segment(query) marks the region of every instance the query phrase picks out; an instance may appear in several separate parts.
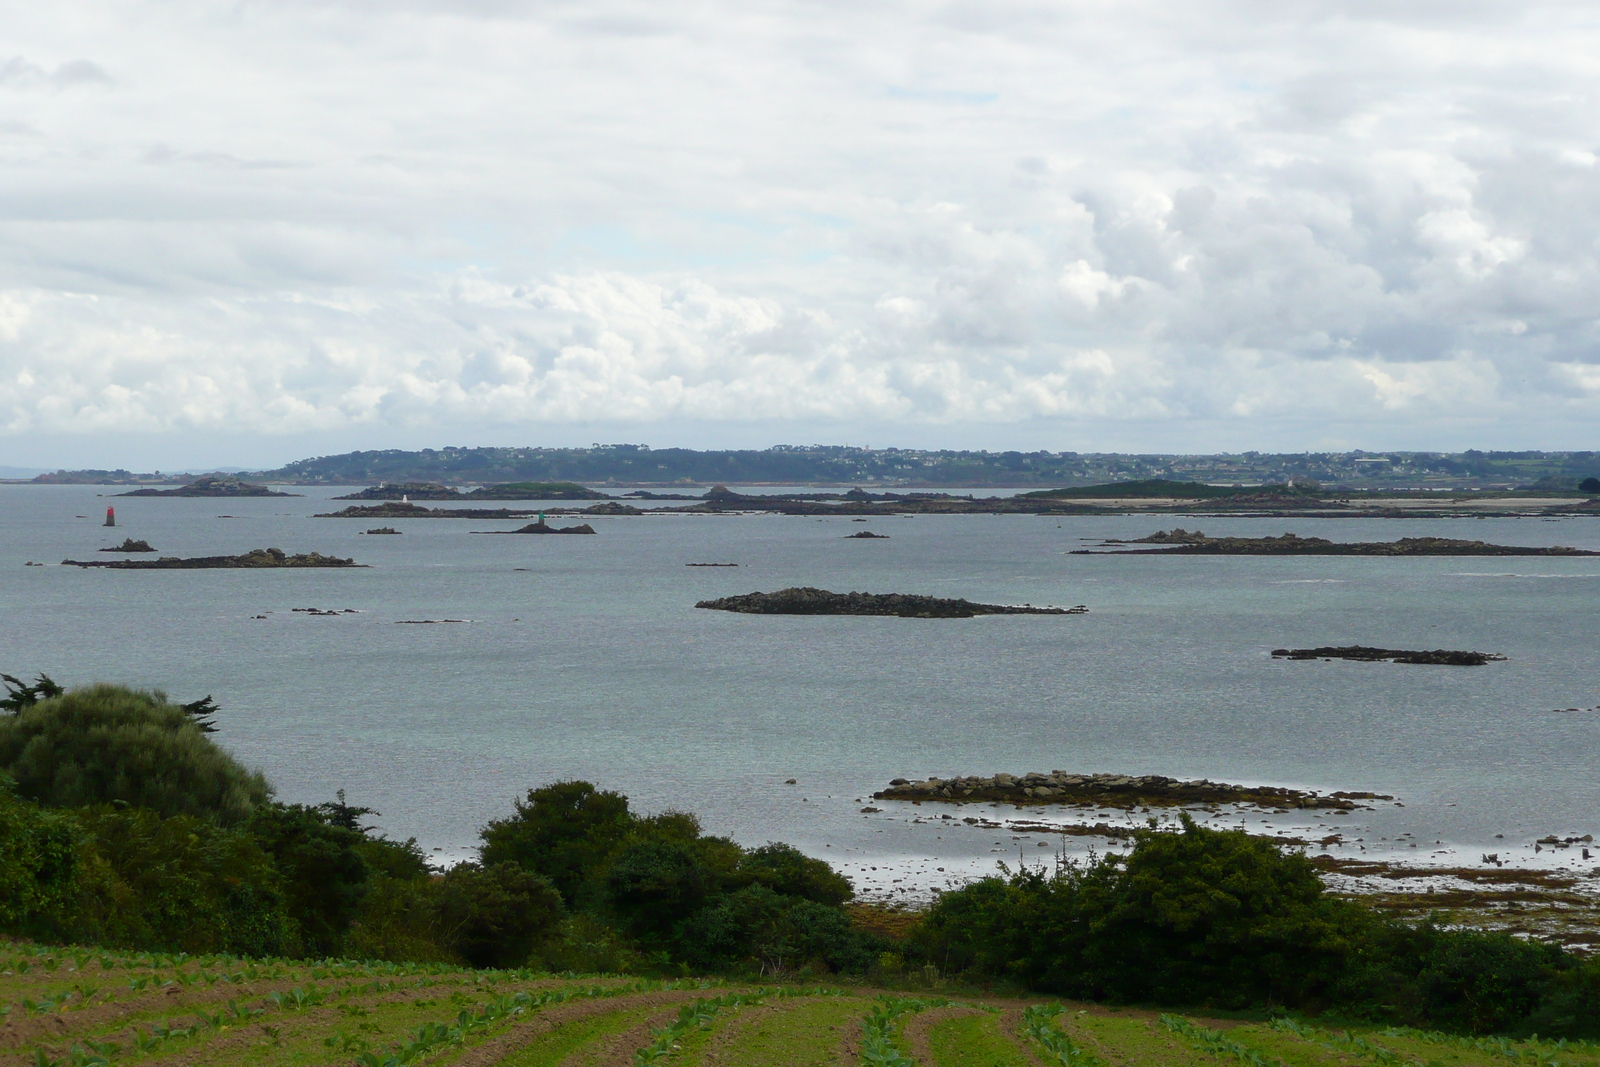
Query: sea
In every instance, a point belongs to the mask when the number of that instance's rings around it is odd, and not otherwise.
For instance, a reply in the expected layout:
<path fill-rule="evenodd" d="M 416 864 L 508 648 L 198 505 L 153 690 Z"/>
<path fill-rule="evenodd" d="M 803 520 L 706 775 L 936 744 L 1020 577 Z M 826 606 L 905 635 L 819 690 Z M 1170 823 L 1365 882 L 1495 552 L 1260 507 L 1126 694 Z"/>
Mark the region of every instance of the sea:
<path fill-rule="evenodd" d="M 4 485 L 0 487 L 0 672 L 76 684 L 108 680 L 220 704 L 218 741 L 269 777 L 284 802 L 323 803 L 341 789 L 389 836 L 415 839 L 441 864 L 473 858 L 478 829 L 538 785 L 575 778 L 627 794 L 636 811 L 693 811 L 707 830 L 751 846 L 781 840 L 836 864 L 868 898 L 916 901 L 970 878 L 1118 845 L 1032 827 L 1065 818 L 1059 809 L 874 801 L 891 779 L 1056 770 L 1141 774 L 1392 795 L 1348 816 L 1197 811 L 1197 819 L 1310 841 L 1313 852 L 1448 867 L 1499 861 L 1600 874 L 1575 848 L 1538 847 L 1539 838 L 1600 834 L 1600 557 L 1189 557 L 1074 554 L 1101 542 L 1181 526 L 1215 535 L 1313 535 L 1352 541 L 1431 535 L 1600 550 L 1600 523 L 1590 518 L 1351 519 L 1137 516 L 911 515 L 877 518 L 662 514 L 550 519 L 556 526 L 588 520 L 598 536 L 495 536 L 520 521 L 318 519 L 346 489 L 298 488 L 293 498 L 117 498 L 117 487 Z M 1087 614 L 935 619 L 755 616 L 695 608 L 706 598 L 796 586 L 936 595 L 1007 604 L 1087 605 Z M 146 539 L 166 556 L 234 554 L 263 547 L 354 557 L 362 569 L 115 571 L 64 567 L 126 537 Z M 1272 659 L 1272 649 L 1346 644 L 1479 650 L 1508 658 L 1479 668 Z M 1173 819 L 1160 810 L 1092 815 L 1121 825 Z"/>

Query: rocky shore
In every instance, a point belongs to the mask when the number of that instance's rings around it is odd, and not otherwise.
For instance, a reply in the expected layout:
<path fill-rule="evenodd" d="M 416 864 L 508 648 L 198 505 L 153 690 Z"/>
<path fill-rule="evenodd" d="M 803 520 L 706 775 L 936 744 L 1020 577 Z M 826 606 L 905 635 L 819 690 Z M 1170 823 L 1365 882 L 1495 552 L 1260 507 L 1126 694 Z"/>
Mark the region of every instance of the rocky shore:
<path fill-rule="evenodd" d="M 982 604 L 969 601 L 909 594 L 838 593 L 811 587 L 794 587 L 770 593 L 757 592 L 698 602 L 696 608 L 758 614 L 894 616 L 909 618 L 968 618 L 979 615 L 1047 614 L 1052 615 L 1085 614 L 1088 609 L 1081 605 L 1070 608 Z"/>
<path fill-rule="evenodd" d="M 1504 546 L 1481 541 L 1433 537 L 1402 538 L 1393 542 L 1334 542 L 1320 537 L 1300 537 L 1291 532 L 1275 537 L 1208 537 L 1201 532 L 1176 528 L 1133 540 L 1108 540 L 1101 543 L 1115 553 L 1129 554 L 1318 555 L 1401 556 L 1597 556 L 1600 552 L 1558 546 L 1550 547 Z M 1163 547 L 1134 549 L 1111 547 L 1125 545 L 1157 545 Z M 1102 554 L 1104 549 L 1077 550 L 1072 554 Z"/>
<path fill-rule="evenodd" d="M 255 549 L 242 555 L 183 558 L 175 557 L 163 557 L 153 560 L 86 561 L 63 560 L 61 564 L 85 568 L 128 569 L 190 569 L 257 568 L 364 567 L 353 560 L 315 553 L 289 555 L 277 548 Z"/>
<path fill-rule="evenodd" d="M 1224 804 L 1245 805 L 1268 809 L 1320 808 L 1348 811 L 1364 806 L 1362 800 L 1394 800 L 1391 796 L 1362 792 L 1316 793 L 1280 787 L 1236 785 L 1205 780 L 1187 781 L 1159 776 L 1132 776 L 1112 774 L 1078 774 L 1054 769 L 1048 774 L 1033 772 L 1021 775 L 1001 774 L 985 777 L 930 778 L 917 781 L 894 779 L 886 789 L 872 794 L 875 799 L 954 802 L 997 801 L 1029 805 L 1056 803 L 1121 808 Z"/>
<path fill-rule="evenodd" d="M 271 490 L 268 486 L 243 481 L 232 476 L 208 476 L 174 489 L 164 490 L 149 488 L 140 489 L 116 495 L 123 497 L 286 497 L 300 495 Z"/>
<path fill-rule="evenodd" d="M 1421 651 L 1397 650 L 1355 645 L 1335 647 L 1331 646 L 1306 649 L 1274 649 L 1271 654 L 1274 658 L 1294 660 L 1341 659 L 1372 662 L 1385 661 L 1407 664 L 1476 666 L 1507 659 L 1503 655 L 1461 650 L 1441 650 Z"/>

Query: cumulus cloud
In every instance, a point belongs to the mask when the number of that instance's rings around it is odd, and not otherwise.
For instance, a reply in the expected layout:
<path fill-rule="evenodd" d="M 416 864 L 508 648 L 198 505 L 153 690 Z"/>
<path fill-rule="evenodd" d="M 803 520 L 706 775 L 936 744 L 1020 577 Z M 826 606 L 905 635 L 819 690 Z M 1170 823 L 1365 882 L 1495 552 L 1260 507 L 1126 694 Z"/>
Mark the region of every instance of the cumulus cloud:
<path fill-rule="evenodd" d="M 636 0 L 199 3 L 160 17 L 90 0 L 70 19 L 42 6 L 12 12 L 13 57 L 0 71 L 0 433 L 371 433 L 441 425 L 523 429 L 573 425 L 741 424 L 783 441 L 786 425 L 874 427 L 874 434 L 1034 425 L 1041 445 L 1095 447 L 1086 425 L 1168 426 L 1192 448 L 1218 447 L 1218 425 L 1273 427 L 1263 447 L 1315 447 L 1356 425 L 1378 438 L 1343 443 L 1576 445 L 1600 412 L 1596 31 L 1584 5 L 1226 3 L 1202 9 L 1165 0 L 1117 4 L 787 2 L 670 9 Z"/>

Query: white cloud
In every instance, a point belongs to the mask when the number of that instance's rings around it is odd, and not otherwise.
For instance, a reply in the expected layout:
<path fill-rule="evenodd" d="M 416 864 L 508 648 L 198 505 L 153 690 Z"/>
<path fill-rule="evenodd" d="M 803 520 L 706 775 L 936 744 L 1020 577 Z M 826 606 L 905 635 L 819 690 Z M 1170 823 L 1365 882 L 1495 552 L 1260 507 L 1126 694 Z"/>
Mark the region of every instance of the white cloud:
<path fill-rule="evenodd" d="M 1571 445 L 1599 415 L 1600 229 L 1597 37 L 1585 5 L 1271 3 L 1075 5 L 788 2 L 670 8 L 637 0 L 192 3 L 171 10 L 87 0 L 68 16 L 46 5 L 9 5 L 10 58 L 0 65 L 0 433 L 369 434 L 469 425 L 532 441 L 553 426 L 729 423 L 784 441 L 788 426 L 868 427 L 883 442 L 914 430 L 1038 424 L 1040 445 L 1060 444 L 1076 425 L 1262 426 L 1263 446 L 1315 445 L 1337 423 L 1422 445 L 1469 422 L 1484 438 L 1435 443 Z"/>

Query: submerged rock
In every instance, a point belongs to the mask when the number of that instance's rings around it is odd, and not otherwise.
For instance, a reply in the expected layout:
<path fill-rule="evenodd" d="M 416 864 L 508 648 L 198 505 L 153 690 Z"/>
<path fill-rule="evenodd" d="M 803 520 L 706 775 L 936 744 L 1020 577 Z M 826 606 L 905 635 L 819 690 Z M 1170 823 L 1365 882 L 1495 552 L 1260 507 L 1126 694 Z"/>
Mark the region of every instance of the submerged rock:
<path fill-rule="evenodd" d="M 794 587 L 770 593 L 757 592 L 698 602 L 696 608 L 758 614 L 840 615 L 891 616 L 914 618 L 968 618 L 978 615 L 1048 614 L 1053 615 L 1084 614 L 1088 610 L 1083 604 L 1070 608 L 982 604 L 960 599 L 951 599 L 909 594 L 875 594 L 856 592 L 842 594 L 811 587 Z"/>
<path fill-rule="evenodd" d="M 62 564 L 86 568 L 133 569 L 303 568 L 310 567 L 364 567 L 353 560 L 315 553 L 289 555 L 277 548 L 255 549 L 242 555 L 186 558 L 162 557 L 154 560 L 83 561 L 63 560 Z"/>

